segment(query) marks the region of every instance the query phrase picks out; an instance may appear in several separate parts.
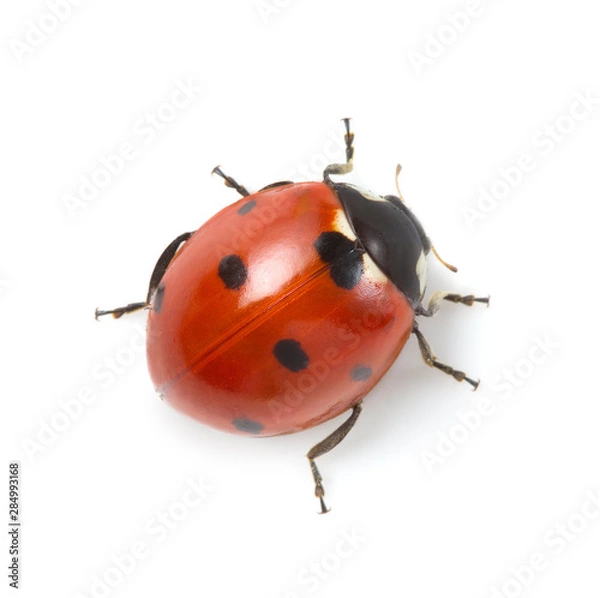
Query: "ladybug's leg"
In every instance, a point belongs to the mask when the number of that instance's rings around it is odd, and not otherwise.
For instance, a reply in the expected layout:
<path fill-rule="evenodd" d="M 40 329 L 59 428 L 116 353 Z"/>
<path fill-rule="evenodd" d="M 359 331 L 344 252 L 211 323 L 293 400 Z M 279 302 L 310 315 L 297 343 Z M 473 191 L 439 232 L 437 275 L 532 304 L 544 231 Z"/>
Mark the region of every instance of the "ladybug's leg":
<path fill-rule="evenodd" d="M 490 297 L 477 297 L 473 295 L 464 295 L 464 296 L 454 293 L 450 293 L 443 291 L 437 291 L 432 294 L 426 309 L 422 307 L 417 308 L 417 315 L 421 315 L 429 317 L 434 315 L 438 312 L 442 300 L 446 300 L 455 303 L 460 303 L 464 305 L 471 306 L 475 303 L 482 303 L 489 307 Z"/>
<path fill-rule="evenodd" d="M 353 148 L 354 134 L 350 129 L 350 118 L 344 118 L 343 120 L 346 131 L 344 137 L 346 145 L 346 162 L 343 164 L 331 164 L 326 167 L 323 174 L 324 180 L 326 183 L 330 183 L 330 175 L 348 174 L 353 168 L 353 162 L 354 146 Z"/>
<path fill-rule="evenodd" d="M 114 318 L 119 318 L 126 314 L 148 307 L 153 296 L 162 278 L 182 243 L 188 240 L 193 233 L 185 233 L 179 236 L 168 245 L 159 258 L 151 275 L 146 301 L 142 302 L 131 303 L 125 306 L 108 310 L 95 309 L 95 318 L 111 314 Z"/>
<path fill-rule="evenodd" d="M 220 166 L 216 166 L 212 171 L 212 174 L 216 174 L 221 177 L 224 181 L 226 186 L 233 188 L 241 195 L 245 197 L 246 196 L 251 195 L 246 188 L 238 183 L 231 177 L 227 175 L 221 170 Z"/>
<path fill-rule="evenodd" d="M 134 302 L 121 307 L 108 310 L 101 310 L 96 307 L 95 314 L 95 319 L 107 315 L 112 315 L 115 319 L 120 317 L 128 313 L 131 313 L 147 307 L 147 302 Z"/>
<path fill-rule="evenodd" d="M 455 369 L 448 365 L 438 361 L 431 347 L 420 330 L 416 322 L 413 322 L 413 327 L 412 331 L 417 338 L 422 357 L 426 364 L 431 367 L 438 369 L 451 376 L 456 380 L 460 382 L 465 381 L 469 383 L 475 391 L 479 384 L 479 380 L 475 380 L 470 378 L 463 372 Z"/>
<path fill-rule="evenodd" d="M 331 434 L 312 448 L 307 454 L 315 484 L 315 495 L 319 498 L 321 509 L 321 514 L 325 513 L 329 511 L 324 501 L 325 492 L 322 483 L 322 477 L 314 460 L 331 450 L 343 440 L 355 424 L 362 410 L 362 400 L 353 406 L 351 416 L 344 422 Z"/>

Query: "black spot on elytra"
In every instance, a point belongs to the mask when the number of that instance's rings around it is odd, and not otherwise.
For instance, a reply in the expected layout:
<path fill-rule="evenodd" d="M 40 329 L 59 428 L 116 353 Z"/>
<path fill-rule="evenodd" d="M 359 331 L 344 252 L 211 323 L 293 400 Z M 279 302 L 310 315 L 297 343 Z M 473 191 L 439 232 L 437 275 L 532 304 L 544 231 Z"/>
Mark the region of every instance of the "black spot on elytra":
<path fill-rule="evenodd" d="M 359 283 L 363 272 L 362 252 L 354 249 L 351 253 L 339 259 L 333 264 L 330 271 L 330 275 L 336 285 L 345 289 L 350 290 Z"/>
<path fill-rule="evenodd" d="M 240 215 L 244 215 L 248 213 L 253 209 L 256 207 L 256 201 L 254 200 L 250 200 L 245 203 L 237 210 Z"/>
<path fill-rule="evenodd" d="M 372 374 L 372 370 L 370 367 L 362 365 L 356 365 L 351 372 L 351 377 L 353 381 L 360 382 L 368 380 Z"/>
<path fill-rule="evenodd" d="M 314 243 L 314 246 L 321 259 L 325 262 L 331 264 L 330 275 L 336 285 L 345 289 L 352 289 L 359 282 L 364 270 L 362 251 L 356 247 L 356 243 L 341 233 L 336 231 L 330 231 L 321 234 Z"/>
<path fill-rule="evenodd" d="M 310 360 L 308 356 L 301 347 L 300 343 L 292 339 L 284 339 L 277 342 L 273 350 L 274 355 L 281 365 L 293 372 L 297 372 L 308 367 Z"/>
<path fill-rule="evenodd" d="M 323 261 L 331 263 L 351 252 L 355 248 L 355 243 L 340 232 L 334 231 L 329 231 L 321 234 L 314 243 L 315 248 Z"/>
<path fill-rule="evenodd" d="M 237 430 L 243 432 L 254 434 L 258 434 L 264 429 L 264 425 L 259 422 L 246 418 L 233 418 L 232 423 Z"/>
<path fill-rule="evenodd" d="M 154 297 L 153 306 L 155 313 L 159 313 L 161 309 L 164 296 L 165 289 L 165 285 L 161 282 L 158 286 L 155 293 Z"/>
<path fill-rule="evenodd" d="M 219 276 L 222 280 L 227 288 L 237 290 L 244 284 L 247 278 L 247 269 L 242 259 L 238 255 L 232 254 L 230 255 L 224 256 L 219 264 L 218 271 Z"/>

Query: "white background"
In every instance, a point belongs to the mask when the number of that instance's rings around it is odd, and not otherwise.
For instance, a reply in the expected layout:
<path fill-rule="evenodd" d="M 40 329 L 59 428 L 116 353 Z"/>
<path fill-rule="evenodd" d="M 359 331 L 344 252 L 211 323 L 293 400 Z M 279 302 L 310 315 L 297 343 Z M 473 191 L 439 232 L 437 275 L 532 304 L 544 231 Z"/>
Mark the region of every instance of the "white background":
<path fill-rule="evenodd" d="M 600 512 L 587 498 L 600 493 L 597 370 L 597 226 L 600 102 L 598 19 L 590 2 L 492 1 L 477 5 L 451 1 L 354 3 L 317 0 L 204 2 L 84 1 L 69 10 L 57 2 L 62 22 L 39 0 L 4 3 L 0 17 L 1 59 L 2 203 L 0 281 L 3 464 L 21 461 L 22 596 L 241 596 L 287 598 L 310 596 L 583 597 L 599 596 Z M 142 349 L 144 314 L 95 323 L 93 310 L 143 299 L 156 257 L 177 234 L 194 229 L 237 196 L 209 172 L 218 163 L 252 190 L 287 176 L 319 178 L 324 162 L 344 157 L 332 139 L 341 134 L 340 117 L 352 116 L 356 137 L 355 172 L 348 178 L 381 193 L 394 193 L 394 166 L 402 162 L 401 189 L 444 258 L 460 267 L 455 275 L 431 260 L 430 287 L 492 295 L 491 308 L 444 305 L 438 317 L 421 325 L 440 358 L 483 380 L 477 393 L 424 366 L 413 338 L 394 367 L 366 400 L 363 416 L 347 440 L 320 461 L 332 513 L 320 517 L 304 453 L 344 418 L 297 435 L 258 440 L 216 432 L 182 416 L 158 400 L 149 381 Z M 73 202 L 83 181 L 124 145 L 135 153 L 91 200 Z M 210 488 L 198 506 L 181 511 L 190 478 Z M 192 99 L 175 110 L 167 105 L 179 82 L 191 81 Z M 8 536 L 2 535 L 2 571 L 8 563 Z M 107 374 L 111 358 L 122 361 L 118 374 Z M 133 545 L 143 546 L 143 559 L 130 560 Z M 498 201 L 481 199 L 484 191 L 504 196 Z M 157 519 L 170 511 L 168 532 Z M 559 540 L 560 525 L 566 525 L 567 540 Z M 91 391 L 91 405 L 77 398 Z"/>

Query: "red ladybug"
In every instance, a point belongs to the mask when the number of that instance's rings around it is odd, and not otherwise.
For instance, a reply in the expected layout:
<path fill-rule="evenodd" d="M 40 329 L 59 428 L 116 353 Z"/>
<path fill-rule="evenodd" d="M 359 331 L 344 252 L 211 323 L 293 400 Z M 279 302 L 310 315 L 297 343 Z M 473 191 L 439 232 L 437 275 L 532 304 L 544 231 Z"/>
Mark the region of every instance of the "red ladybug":
<path fill-rule="evenodd" d="M 180 235 L 164 250 L 152 274 L 146 301 L 111 310 L 96 310 L 96 316 L 111 314 L 115 317 L 148 307 L 147 355 L 150 374 L 159 395 L 178 409 L 215 428 L 249 436 L 270 436 L 295 432 L 320 424 L 350 409 L 351 415 L 340 427 L 307 453 L 322 513 L 326 512 L 322 479 L 314 460 L 333 448 L 346 436 L 359 416 L 364 398 L 392 365 L 412 332 L 416 335 L 425 363 L 477 388 L 478 382 L 437 360 L 415 322 L 415 316 L 433 316 L 442 300 L 471 305 L 475 302 L 489 303 L 487 298 L 436 292 L 425 307 L 426 256 L 433 248 L 418 220 L 399 196 L 379 196 L 350 184 L 332 181 L 331 175 L 347 174 L 352 170 L 353 140 L 349 119 L 344 119 L 347 162 L 326 167 L 323 182 L 294 183 L 290 181 L 274 183 L 252 194 L 217 167 L 214 171 L 244 197 L 217 214 L 195 232 Z"/>

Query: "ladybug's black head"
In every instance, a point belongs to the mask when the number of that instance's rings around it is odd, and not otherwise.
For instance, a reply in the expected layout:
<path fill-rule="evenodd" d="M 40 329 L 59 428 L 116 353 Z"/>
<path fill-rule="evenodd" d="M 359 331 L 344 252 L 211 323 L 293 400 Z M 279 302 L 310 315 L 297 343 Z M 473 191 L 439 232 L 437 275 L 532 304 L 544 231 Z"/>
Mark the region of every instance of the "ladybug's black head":
<path fill-rule="evenodd" d="M 343 207 L 348 220 L 360 243 L 377 266 L 408 299 L 413 307 L 419 306 L 425 290 L 426 278 L 426 256 L 431 249 L 431 244 L 421 224 L 400 198 L 391 195 L 379 196 L 350 184 L 329 182 L 338 197 Z"/>

